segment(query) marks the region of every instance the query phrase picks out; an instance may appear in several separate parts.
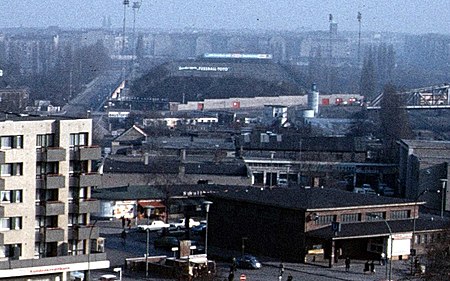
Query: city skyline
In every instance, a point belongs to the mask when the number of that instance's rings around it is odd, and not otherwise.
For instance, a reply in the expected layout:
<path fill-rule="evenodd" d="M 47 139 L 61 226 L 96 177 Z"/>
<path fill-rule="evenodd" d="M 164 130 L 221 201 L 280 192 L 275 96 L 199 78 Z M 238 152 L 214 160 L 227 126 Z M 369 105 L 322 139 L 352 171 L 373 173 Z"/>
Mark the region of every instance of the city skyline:
<path fill-rule="evenodd" d="M 328 30 L 329 14 L 333 14 L 333 20 L 339 25 L 339 31 L 358 31 L 357 13 L 362 12 L 362 30 L 380 32 L 401 32 L 415 34 L 434 33 L 449 34 L 450 19 L 446 16 L 450 13 L 450 6 L 445 0 L 436 0 L 429 2 L 414 0 L 410 0 L 406 2 L 398 0 L 381 0 L 377 1 L 361 0 L 326 0 L 318 2 L 313 0 L 296 1 L 280 0 L 275 4 L 262 2 L 254 0 L 240 1 L 234 0 L 218 0 L 211 2 L 203 0 L 193 0 L 186 2 L 182 2 L 175 0 L 142 0 L 142 6 L 136 14 L 136 28 L 186 29 L 221 29 L 230 30 L 245 29 L 293 31 Z M 0 4 L 0 28 L 25 27 L 45 28 L 49 26 L 58 26 L 62 28 L 97 28 L 102 26 L 103 17 L 109 17 L 113 28 L 118 29 L 123 27 L 124 8 L 122 0 L 67 0 L 63 1 L 53 0 L 31 1 L 3 0 Z M 133 3 L 139 0 L 130 0 L 130 4 L 126 11 L 126 24 L 128 30 L 133 26 Z"/>

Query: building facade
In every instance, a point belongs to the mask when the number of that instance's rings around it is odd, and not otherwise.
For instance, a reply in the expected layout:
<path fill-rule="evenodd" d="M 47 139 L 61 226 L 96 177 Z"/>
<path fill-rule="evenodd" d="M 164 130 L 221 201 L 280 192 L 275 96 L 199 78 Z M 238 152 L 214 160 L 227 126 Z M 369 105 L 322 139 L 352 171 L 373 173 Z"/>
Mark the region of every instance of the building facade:
<path fill-rule="evenodd" d="M 92 171 L 92 160 L 100 159 L 100 148 L 92 146 L 92 119 L 60 119 L 9 115 L 2 118 L 0 125 L 0 217 L 1 224 L 0 235 L 0 280 L 68 280 L 71 272 L 84 271 L 87 275 L 92 269 L 108 268 L 109 264 L 103 251 L 99 230 L 91 220 L 90 213 L 98 211 L 99 206 L 98 202 L 90 198 L 91 188 L 99 184 L 100 176 Z"/>

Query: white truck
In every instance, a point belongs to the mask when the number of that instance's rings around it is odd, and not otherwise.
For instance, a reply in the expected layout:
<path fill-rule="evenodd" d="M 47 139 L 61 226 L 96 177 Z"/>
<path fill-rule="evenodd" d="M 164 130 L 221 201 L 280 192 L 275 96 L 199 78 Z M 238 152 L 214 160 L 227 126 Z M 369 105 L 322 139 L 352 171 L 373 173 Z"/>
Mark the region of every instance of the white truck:
<path fill-rule="evenodd" d="M 138 230 L 143 231 L 158 231 L 163 229 L 164 228 L 169 228 L 170 226 L 171 225 L 159 220 L 155 220 L 156 221 L 152 221 L 150 224 L 142 225 L 138 225 Z"/>
<path fill-rule="evenodd" d="M 180 229 L 185 228 L 186 225 L 185 218 L 181 218 L 183 219 L 180 219 L 176 222 L 171 223 L 170 226 L 176 228 L 176 229 Z M 189 219 L 189 228 L 200 225 L 200 222 L 193 219 Z"/>

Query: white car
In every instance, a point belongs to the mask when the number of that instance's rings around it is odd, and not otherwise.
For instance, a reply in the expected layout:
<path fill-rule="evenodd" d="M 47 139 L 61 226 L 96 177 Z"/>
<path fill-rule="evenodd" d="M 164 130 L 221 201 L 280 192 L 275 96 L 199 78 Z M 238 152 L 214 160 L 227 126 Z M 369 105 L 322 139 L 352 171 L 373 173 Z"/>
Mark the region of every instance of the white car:
<path fill-rule="evenodd" d="M 138 229 L 141 231 L 158 231 L 163 229 L 164 228 L 169 228 L 170 226 L 171 225 L 159 220 L 154 220 L 156 221 L 152 221 L 150 224 L 144 225 L 138 225 Z"/>
<path fill-rule="evenodd" d="M 176 222 L 171 223 L 170 226 L 174 227 L 178 229 L 186 228 L 185 227 L 185 218 L 181 219 Z M 189 228 L 200 225 L 200 222 L 193 219 L 189 219 Z"/>

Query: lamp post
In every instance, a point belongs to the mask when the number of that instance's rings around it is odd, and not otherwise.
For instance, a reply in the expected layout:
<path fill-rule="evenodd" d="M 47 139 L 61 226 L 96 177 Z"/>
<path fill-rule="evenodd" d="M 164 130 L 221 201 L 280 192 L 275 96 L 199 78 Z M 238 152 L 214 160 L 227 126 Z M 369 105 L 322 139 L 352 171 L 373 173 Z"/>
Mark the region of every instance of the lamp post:
<path fill-rule="evenodd" d="M 416 255 L 415 246 L 415 240 L 416 222 L 416 218 L 417 218 L 419 214 L 419 210 L 417 210 L 417 214 L 415 213 L 417 208 L 417 205 L 419 198 L 430 190 L 426 189 L 419 193 L 418 195 L 415 199 L 414 205 L 413 224 L 412 236 L 411 253 L 411 265 L 410 272 L 411 270 L 411 275 L 413 275 L 414 256 Z"/>
<path fill-rule="evenodd" d="M 447 184 L 448 180 L 446 179 L 441 179 L 442 186 L 441 195 L 441 210 L 440 215 L 442 219 L 444 215 L 445 205 L 447 189 Z"/>
<path fill-rule="evenodd" d="M 378 219 L 382 219 L 386 225 L 389 231 L 390 237 L 390 249 L 389 268 L 389 281 L 392 280 L 392 261 L 393 249 L 393 245 L 392 230 L 389 224 L 385 218 L 381 216 L 374 214 L 369 213 L 368 216 L 374 218 Z M 387 257 L 387 254 L 386 255 Z"/>
<path fill-rule="evenodd" d="M 211 204 L 213 204 L 213 202 L 209 201 L 204 201 L 203 203 L 205 206 L 206 214 L 206 218 L 205 235 L 205 251 L 206 259 L 208 256 L 208 233 L 209 215 L 209 209 Z"/>
<path fill-rule="evenodd" d="M 146 247 L 145 264 L 145 274 L 147 278 L 148 276 L 148 265 L 149 247 L 149 228 L 146 228 Z M 149 221 L 153 208 L 152 206 L 148 206 L 147 208 L 146 206 L 146 214 L 148 218 Z"/>
<path fill-rule="evenodd" d="M 249 239 L 246 237 L 242 237 L 242 256 L 244 256 L 245 252 L 245 240 Z"/>

